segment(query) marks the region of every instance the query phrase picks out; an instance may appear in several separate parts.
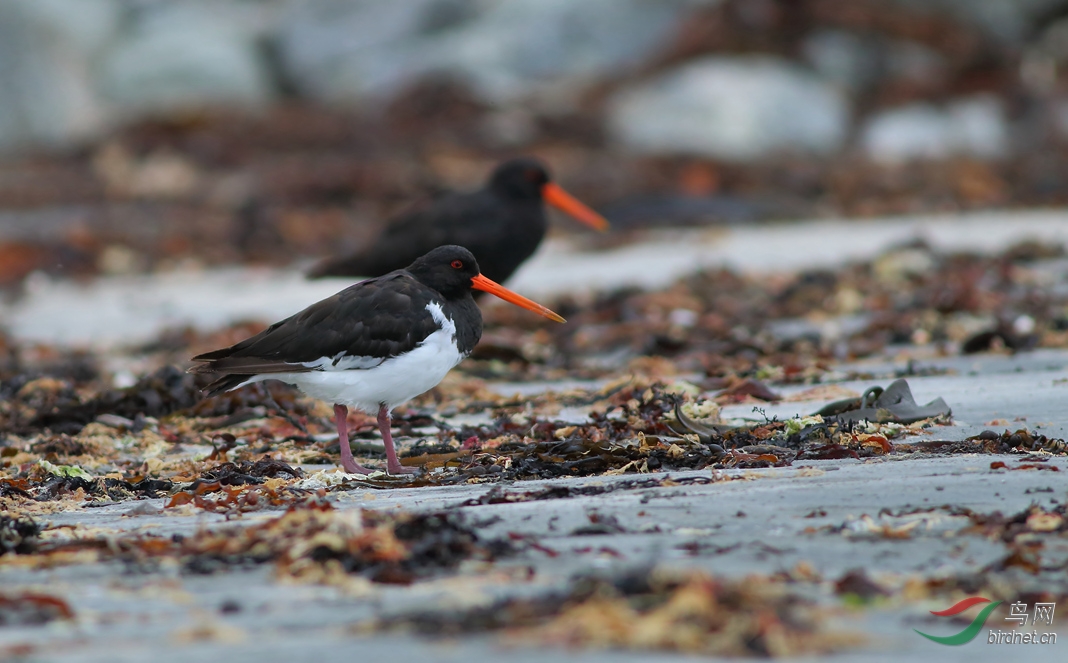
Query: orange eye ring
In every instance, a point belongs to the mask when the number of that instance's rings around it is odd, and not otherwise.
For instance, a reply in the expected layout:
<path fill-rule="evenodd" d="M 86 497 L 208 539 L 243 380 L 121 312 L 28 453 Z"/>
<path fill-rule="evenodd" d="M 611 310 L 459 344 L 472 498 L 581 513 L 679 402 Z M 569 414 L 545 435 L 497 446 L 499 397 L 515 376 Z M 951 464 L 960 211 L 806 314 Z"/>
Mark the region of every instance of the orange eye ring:
<path fill-rule="evenodd" d="M 463 261 L 462 261 L 458 259 L 457 260 L 453 260 L 450 264 L 452 268 L 456 269 L 460 269 L 464 267 Z"/>

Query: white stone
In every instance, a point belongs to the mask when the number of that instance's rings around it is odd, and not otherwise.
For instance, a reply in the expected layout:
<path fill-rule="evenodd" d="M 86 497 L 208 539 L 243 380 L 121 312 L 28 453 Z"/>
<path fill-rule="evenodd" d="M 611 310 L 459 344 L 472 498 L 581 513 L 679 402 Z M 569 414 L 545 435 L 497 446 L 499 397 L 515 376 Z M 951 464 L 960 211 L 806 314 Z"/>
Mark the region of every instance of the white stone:
<path fill-rule="evenodd" d="M 913 158 L 943 158 L 952 152 L 950 141 L 951 128 L 947 124 L 948 117 L 932 104 L 922 103 L 885 111 L 872 117 L 862 130 L 860 141 L 864 149 L 871 157 L 883 161 L 898 161 Z"/>
<path fill-rule="evenodd" d="M 304 95 L 328 101 L 352 101 L 360 99 L 385 81 L 405 78 L 412 57 L 400 47 L 420 31 L 420 18 L 431 15 L 435 0 L 408 0 L 404 2 L 318 0 L 293 5 L 280 26 L 278 40 L 281 63 L 292 84 Z"/>
<path fill-rule="evenodd" d="M 232 3 L 188 2 L 158 4 L 142 10 L 105 56 L 100 66 L 99 85 L 110 101 L 128 115 L 150 112 L 169 112 L 221 105 L 257 106 L 269 101 L 272 93 L 269 75 L 256 43 L 259 25 L 255 20 L 255 6 L 241 7 Z"/>
<path fill-rule="evenodd" d="M 121 10 L 117 0 L 3 0 L 0 4 L 0 151 L 38 144 L 61 146 L 93 137 L 107 127 L 109 115 L 108 108 L 91 83 L 91 72 L 102 50 L 118 29 Z"/>
<path fill-rule="evenodd" d="M 627 148 L 646 153 L 690 153 L 731 160 L 754 160 L 779 152 L 830 153 L 842 145 L 849 127 L 850 113 L 847 101 L 839 90 L 810 71 L 780 59 L 762 56 L 747 57 L 708 57 L 691 62 L 654 79 L 619 93 L 609 102 L 608 120 L 611 133 Z"/>
<path fill-rule="evenodd" d="M 802 55 L 807 62 L 820 76 L 849 90 L 858 90 L 871 85 L 878 78 L 880 66 L 880 53 L 876 43 L 856 33 L 843 30 L 823 29 L 813 32 L 804 39 L 801 46 Z"/>
<path fill-rule="evenodd" d="M 993 96 L 980 95 L 955 101 L 942 108 L 926 103 L 919 103 L 884 111 L 869 119 L 860 132 L 860 143 L 865 152 L 874 159 L 885 162 L 899 162 L 914 159 L 937 159 L 957 155 L 997 158 L 1005 155 L 1008 150 L 1009 130 L 1001 102 Z"/>
<path fill-rule="evenodd" d="M 381 0 L 316 0 L 297 4 L 280 24 L 279 51 L 288 77 L 301 92 L 318 99 L 345 101 L 386 97 L 423 76 L 442 73 L 469 82 L 481 96 L 492 101 L 508 101 L 527 94 L 540 85 L 578 84 L 641 61 L 670 37 L 685 10 L 696 4 L 712 4 L 715 0 L 582 0 L 411 0 L 388 2 Z"/>
<path fill-rule="evenodd" d="M 912 40 L 882 38 L 873 40 L 869 35 L 843 30 L 822 29 L 811 32 L 801 43 L 801 54 L 805 60 L 821 77 L 838 84 L 851 91 L 867 90 L 883 82 L 886 78 L 899 79 L 935 87 L 948 77 L 950 69 L 945 57 L 933 49 Z"/>

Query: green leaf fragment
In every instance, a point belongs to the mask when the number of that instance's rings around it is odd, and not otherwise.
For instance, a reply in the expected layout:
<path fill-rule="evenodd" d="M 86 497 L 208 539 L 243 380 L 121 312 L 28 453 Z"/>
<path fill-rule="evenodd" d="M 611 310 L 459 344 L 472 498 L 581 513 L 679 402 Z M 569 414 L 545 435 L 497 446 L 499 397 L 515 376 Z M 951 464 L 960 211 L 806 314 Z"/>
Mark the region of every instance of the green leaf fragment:
<path fill-rule="evenodd" d="M 56 465 L 44 459 L 40 459 L 37 464 L 51 474 L 61 477 L 78 478 L 89 480 L 93 479 L 92 475 L 85 470 L 77 466 L 69 465 Z"/>

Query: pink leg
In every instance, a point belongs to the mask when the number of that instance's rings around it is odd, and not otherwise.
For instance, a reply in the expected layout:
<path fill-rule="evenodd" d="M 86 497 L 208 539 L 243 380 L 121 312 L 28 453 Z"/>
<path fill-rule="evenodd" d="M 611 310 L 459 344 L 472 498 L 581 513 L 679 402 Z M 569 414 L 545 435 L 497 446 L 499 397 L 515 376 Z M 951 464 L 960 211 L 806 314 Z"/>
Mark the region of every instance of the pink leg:
<path fill-rule="evenodd" d="M 379 411 L 377 419 L 380 430 L 382 435 L 387 457 L 387 471 L 391 474 L 412 474 L 418 471 L 416 468 L 408 467 L 401 465 L 396 453 L 393 442 L 390 429 L 390 415 L 386 405 L 381 405 Z"/>
<path fill-rule="evenodd" d="M 347 417 L 348 409 L 345 405 L 334 404 L 334 410 L 340 445 L 341 464 L 343 468 L 347 473 L 365 474 L 370 474 L 372 471 L 355 462 L 352 454 L 348 437 L 347 424 Z"/>

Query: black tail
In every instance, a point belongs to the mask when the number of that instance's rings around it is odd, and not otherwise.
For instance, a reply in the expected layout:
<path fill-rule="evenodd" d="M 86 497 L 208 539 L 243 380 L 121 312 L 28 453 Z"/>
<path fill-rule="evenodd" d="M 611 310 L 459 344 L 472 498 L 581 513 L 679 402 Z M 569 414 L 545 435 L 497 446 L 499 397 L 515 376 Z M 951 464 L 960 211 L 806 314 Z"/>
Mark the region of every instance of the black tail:
<path fill-rule="evenodd" d="M 227 374 L 229 375 L 224 375 L 208 385 L 202 391 L 208 396 L 213 396 L 235 388 L 254 376 L 247 375 Z"/>

